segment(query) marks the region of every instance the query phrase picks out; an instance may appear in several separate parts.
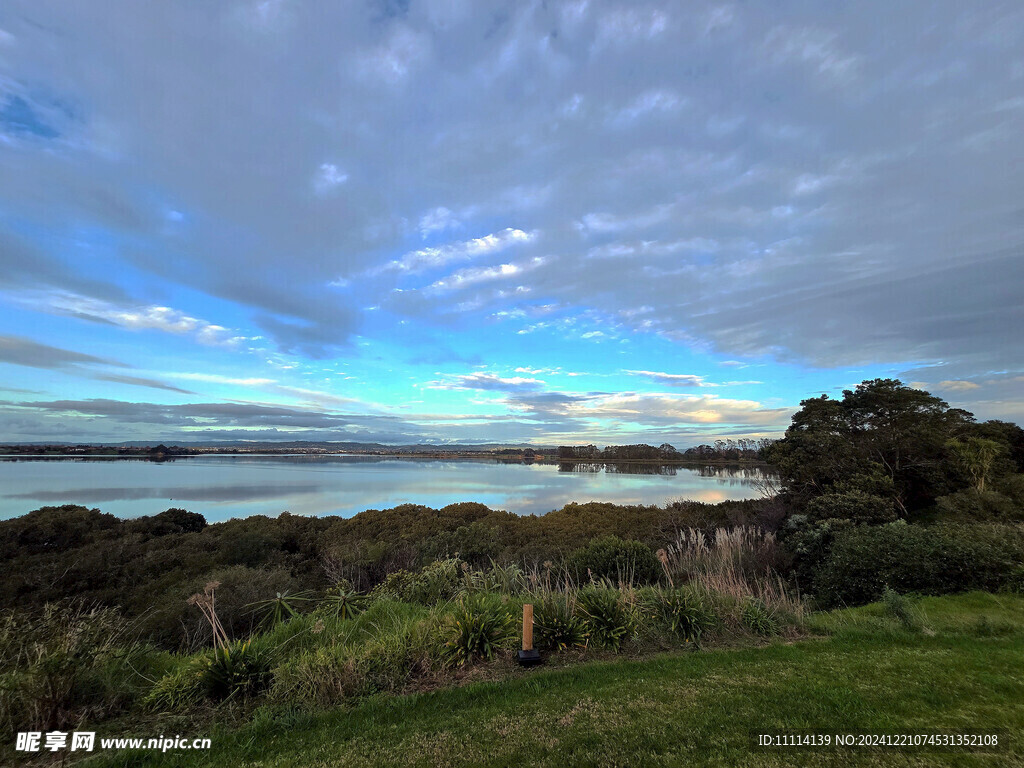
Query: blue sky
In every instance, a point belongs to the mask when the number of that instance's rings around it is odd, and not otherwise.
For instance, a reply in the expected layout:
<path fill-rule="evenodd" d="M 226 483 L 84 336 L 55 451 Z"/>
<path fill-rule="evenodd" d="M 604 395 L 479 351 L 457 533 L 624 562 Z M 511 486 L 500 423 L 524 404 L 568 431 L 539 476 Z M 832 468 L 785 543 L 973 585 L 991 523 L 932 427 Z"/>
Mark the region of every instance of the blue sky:
<path fill-rule="evenodd" d="M 983 417 L 1024 421 L 1023 196 L 1024 10 L 1019 3 L 734 3 L 367 1 L 333 4 L 280 0 L 203 4 L 114 0 L 104 5 L 12 0 L 0 11 L 0 441 L 72 441 L 250 439 L 647 443 L 687 446 L 732 435 L 778 435 L 801 400 L 883 375 L 901 377 Z"/>

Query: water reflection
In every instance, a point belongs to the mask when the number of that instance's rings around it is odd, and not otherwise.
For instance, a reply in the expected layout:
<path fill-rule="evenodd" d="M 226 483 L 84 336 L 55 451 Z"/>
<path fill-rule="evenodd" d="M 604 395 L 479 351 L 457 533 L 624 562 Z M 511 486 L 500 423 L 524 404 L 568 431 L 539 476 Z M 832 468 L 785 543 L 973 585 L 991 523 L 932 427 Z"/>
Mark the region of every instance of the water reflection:
<path fill-rule="evenodd" d="M 572 502 L 603 501 L 624 504 L 661 504 L 680 498 L 711 502 L 758 497 L 755 483 L 764 477 L 758 468 L 741 467 L 587 463 L 548 464 L 497 459 L 431 459 L 372 456 L 249 455 L 203 456 L 156 462 L 137 456 L 124 459 L 39 457 L 28 459 L 0 458 L 0 518 L 15 517 L 42 505 L 70 503 L 95 506 L 124 518 L 155 513 L 176 505 L 204 514 L 211 521 L 258 514 L 276 515 L 286 510 L 296 514 L 349 516 L 365 509 L 382 509 L 409 502 L 439 508 L 459 501 L 475 501 L 520 514 L 542 514 Z"/>

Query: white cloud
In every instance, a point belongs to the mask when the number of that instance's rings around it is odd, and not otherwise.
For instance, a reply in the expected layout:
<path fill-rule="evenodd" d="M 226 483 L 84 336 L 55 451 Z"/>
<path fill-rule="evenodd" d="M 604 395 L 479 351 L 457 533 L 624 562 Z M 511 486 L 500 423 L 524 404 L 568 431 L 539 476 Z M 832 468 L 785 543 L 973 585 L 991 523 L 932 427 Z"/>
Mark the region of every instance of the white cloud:
<path fill-rule="evenodd" d="M 764 48 L 770 60 L 777 64 L 797 62 L 807 66 L 833 83 L 845 83 L 857 78 L 861 58 L 844 52 L 838 44 L 838 34 L 827 30 L 810 27 L 792 28 L 781 26 L 770 31 L 765 39 Z"/>
<path fill-rule="evenodd" d="M 458 229 L 462 227 L 462 223 L 451 210 L 445 207 L 437 207 L 421 216 L 419 222 L 419 228 L 421 237 L 425 238 L 436 232 L 443 232 L 450 229 Z"/>
<path fill-rule="evenodd" d="M 319 194 L 325 194 L 337 187 L 345 183 L 349 178 L 348 174 L 339 169 L 337 165 L 330 163 L 324 163 L 320 165 L 314 181 L 314 187 Z"/>
<path fill-rule="evenodd" d="M 626 374 L 641 376 L 676 386 L 687 387 L 698 387 L 707 386 L 702 376 L 691 374 L 671 374 L 663 372 L 640 370 L 624 370 Z"/>
<path fill-rule="evenodd" d="M 415 273 L 449 264 L 503 251 L 512 245 L 530 242 L 537 234 L 513 228 L 507 228 L 496 233 L 469 240 L 456 242 L 436 247 L 425 248 L 405 254 L 401 259 L 392 261 L 376 271 L 393 271 Z"/>
<path fill-rule="evenodd" d="M 435 282 L 428 287 L 433 290 L 454 290 L 468 287 L 476 284 L 514 277 L 542 266 L 545 262 L 544 257 L 535 257 L 529 261 L 521 263 L 507 263 L 489 267 L 468 268 L 457 271 L 449 276 Z"/>
<path fill-rule="evenodd" d="M 687 99 L 680 97 L 675 91 L 663 90 L 650 90 L 641 94 L 627 106 L 616 113 L 612 119 L 613 124 L 619 126 L 625 126 L 646 115 L 661 113 L 673 113 L 686 105 Z"/>
<path fill-rule="evenodd" d="M 200 344 L 232 347 L 249 339 L 227 328 L 187 314 L 169 307 L 153 305 L 147 306 L 122 306 L 111 302 L 60 291 L 45 294 L 31 305 L 36 309 L 42 308 L 52 312 L 115 325 L 132 330 L 154 330 L 179 335 L 192 335 Z"/>
<path fill-rule="evenodd" d="M 405 80 L 415 68 L 424 62 L 429 55 L 431 44 L 427 34 L 403 26 L 395 29 L 386 42 L 365 54 L 358 60 L 358 70 L 361 75 L 395 85 Z"/>
<path fill-rule="evenodd" d="M 446 390 L 464 390 L 471 389 L 505 391 L 529 391 L 538 389 L 544 385 L 543 381 L 538 379 L 521 377 L 502 377 L 490 372 L 479 372 L 471 374 L 452 376 L 445 380 L 432 382 L 427 385 L 428 388 Z"/>

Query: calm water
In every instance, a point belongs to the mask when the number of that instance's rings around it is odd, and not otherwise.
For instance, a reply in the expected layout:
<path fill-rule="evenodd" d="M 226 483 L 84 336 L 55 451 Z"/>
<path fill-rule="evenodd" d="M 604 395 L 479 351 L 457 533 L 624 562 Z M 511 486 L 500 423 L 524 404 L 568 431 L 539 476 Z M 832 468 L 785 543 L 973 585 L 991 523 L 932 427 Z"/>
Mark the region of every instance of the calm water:
<path fill-rule="evenodd" d="M 603 501 L 634 504 L 661 504 L 679 497 L 707 502 L 758 497 L 754 482 L 763 475 L 756 469 L 581 465 L 528 465 L 490 460 L 443 460 L 337 456 L 207 456 L 156 463 L 143 460 L 61 459 L 0 459 L 0 520 L 17 516 L 44 505 L 81 504 L 123 517 L 155 514 L 173 506 L 201 513 L 211 522 L 259 514 L 274 516 L 286 510 L 296 514 L 349 516 L 369 508 L 382 509 L 410 502 L 437 508 L 454 502 L 474 501 L 519 514 L 543 514 L 570 502 Z"/>

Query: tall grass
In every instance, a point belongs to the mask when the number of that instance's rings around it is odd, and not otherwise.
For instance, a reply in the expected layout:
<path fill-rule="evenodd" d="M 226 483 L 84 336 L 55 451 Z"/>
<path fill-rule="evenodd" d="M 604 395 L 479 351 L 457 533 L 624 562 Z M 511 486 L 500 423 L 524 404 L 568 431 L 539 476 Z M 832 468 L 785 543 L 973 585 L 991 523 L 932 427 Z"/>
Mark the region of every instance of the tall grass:
<path fill-rule="evenodd" d="M 140 670 L 148 670 L 153 652 L 133 641 L 130 627 L 114 609 L 89 607 L 79 604 L 46 604 L 40 614 L 0 616 L 0 730 L 43 730 L 66 729 L 86 718 L 108 715 L 126 706 L 141 693 L 144 682 Z"/>
<path fill-rule="evenodd" d="M 795 591 L 788 587 L 777 571 L 784 557 L 774 534 L 753 526 L 738 526 L 731 528 L 718 528 L 710 535 L 699 529 L 680 529 L 674 542 L 659 552 L 662 565 L 671 584 L 691 584 L 711 594 L 728 597 L 736 603 L 745 605 L 755 600 L 771 613 L 782 612 L 802 621 L 805 610 L 803 602 Z"/>

